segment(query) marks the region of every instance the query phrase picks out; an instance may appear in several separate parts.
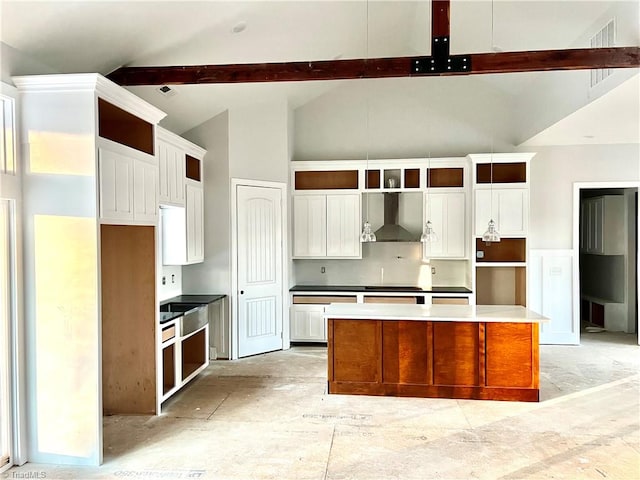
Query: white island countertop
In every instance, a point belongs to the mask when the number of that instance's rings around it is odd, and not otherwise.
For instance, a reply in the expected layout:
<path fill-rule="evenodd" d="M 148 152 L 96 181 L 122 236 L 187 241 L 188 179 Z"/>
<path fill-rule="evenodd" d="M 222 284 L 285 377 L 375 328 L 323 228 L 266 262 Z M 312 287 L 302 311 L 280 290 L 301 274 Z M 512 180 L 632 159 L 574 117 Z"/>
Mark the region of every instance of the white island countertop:
<path fill-rule="evenodd" d="M 430 305 L 408 304 L 350 304 L 334 303 L 325 307 L 324 318 L 343 319 L 395 320 L 432 321 L 463 322 L 501 322 L 524 323 L 538 323 L 549 322 L 548 318 L 521 306 L 499 305 Z"/>

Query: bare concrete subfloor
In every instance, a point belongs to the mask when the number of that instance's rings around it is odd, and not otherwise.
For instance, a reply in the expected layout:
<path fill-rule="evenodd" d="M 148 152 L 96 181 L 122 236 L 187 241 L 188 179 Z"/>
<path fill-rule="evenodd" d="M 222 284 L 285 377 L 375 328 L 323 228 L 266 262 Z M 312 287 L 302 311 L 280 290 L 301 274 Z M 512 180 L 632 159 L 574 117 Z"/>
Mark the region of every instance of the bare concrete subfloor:
<path fill-rule="evenodd" d="M 573 479 L 640 479 L 640 352 L 635 335 L 606 333 L 584 334 L 581 346 L 541 346 L 541 403 L 530 403 L 326 395 L 326 349 L 321 347 L 299 347 L 231 362 L 217 361 L 168 403 L 162 416 L 115 416 L 104 418 L 104 464 L 100 467 L 63 467 L 29 464 L 5 472 L 6 478 L 37 478 L 19 475 L 37 471 L 47 479 L 297 479 Z"/>

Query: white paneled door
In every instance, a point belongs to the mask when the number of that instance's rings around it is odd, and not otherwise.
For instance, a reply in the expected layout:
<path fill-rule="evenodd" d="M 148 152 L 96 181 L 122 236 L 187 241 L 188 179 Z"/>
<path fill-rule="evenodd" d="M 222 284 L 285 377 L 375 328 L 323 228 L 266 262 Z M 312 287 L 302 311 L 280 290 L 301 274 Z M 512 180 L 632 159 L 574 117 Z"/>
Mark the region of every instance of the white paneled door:
<path fill-rule="evenodd" d="M 282 196 L 282 189 L 257 186 L 237 185 L 236 190 L 238 290 L 238 356 L 242 357 L 282 349 L 283 345 L 282 333 L 283 323 L 283 279 Z"/>

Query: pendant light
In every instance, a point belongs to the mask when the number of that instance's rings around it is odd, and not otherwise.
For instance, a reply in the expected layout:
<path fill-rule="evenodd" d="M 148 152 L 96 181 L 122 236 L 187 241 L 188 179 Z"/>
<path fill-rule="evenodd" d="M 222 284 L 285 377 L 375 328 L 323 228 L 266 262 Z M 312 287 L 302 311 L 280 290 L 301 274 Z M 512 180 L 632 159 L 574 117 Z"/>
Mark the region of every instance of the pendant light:
<path fill-rule="evenodd" d="M 492 150 L 490 162 L 490 218 L 487 229 L 482 236 L 482 240 L 488 245 L 491 243 L 496 243 L 501 241 L 500 235 L 496 228 L 495 222 L 492 218 L 493 212 L 493 193 L 492 189 L 493 185 L 493 141 L 492 143 Z"/>
<path fill-rule="evenodd" d="M 376 242 L 376 235 L 372 230 L 371 225 L 368 219 L 369 211 L 370 211 L 369 206 L 370 201 L 368 192 L 364 194 L 367 195 L 366 204 L 366 219 L 363 224 L 363 228 L 360 237 L 360 242 L 365 243 Z M 366 150 L 367 148 L 366 157 L 365 184 L 365 188 L 366 190 L 368 181 L 369 159 L 369 97 L 367 91 L 366 96 Z M 365 65 L 368 58 L 369 28 L 368 24 L 369 10 L 368 0 L 367 0 L 366 7 L 366 50 Z"/>
<path fill-rule="evenodd" d="M 428 210 L 427 220 L 424 227 L 420 240 L 423 243 L 432 243 L 438 241 L 438 237 L 436 233 L 430 220 L 431 216 L 431 205 L 429 193 L 430 180 L 431 160 L 431 156 L 429 151 L 428 165 L 427 169 L 426 184 L 426 191 Z"/>

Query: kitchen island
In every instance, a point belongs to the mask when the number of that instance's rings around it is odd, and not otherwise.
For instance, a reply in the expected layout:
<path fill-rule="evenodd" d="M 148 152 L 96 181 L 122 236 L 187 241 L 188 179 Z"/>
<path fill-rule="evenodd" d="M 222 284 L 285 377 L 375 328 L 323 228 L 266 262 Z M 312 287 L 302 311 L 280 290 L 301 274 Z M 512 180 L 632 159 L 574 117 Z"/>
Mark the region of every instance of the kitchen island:
<path fill-rule="evenodd" d="M 365 304 L 332 304 L 326 307 L 324 315 L 328 322 L 328 393 L 495 400 L 539 401 L 539 354 L 538 335 L 539 323 L 549 319 L 520 306 L 417 305 Z"/>

